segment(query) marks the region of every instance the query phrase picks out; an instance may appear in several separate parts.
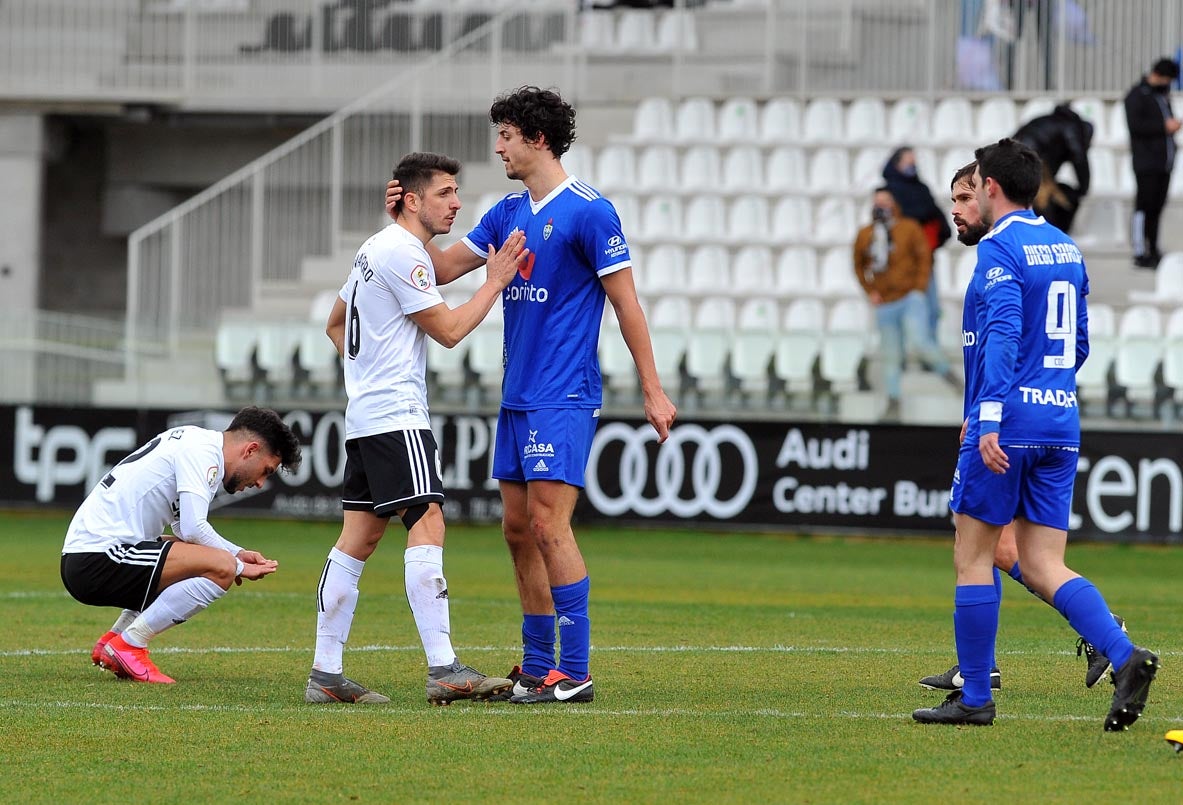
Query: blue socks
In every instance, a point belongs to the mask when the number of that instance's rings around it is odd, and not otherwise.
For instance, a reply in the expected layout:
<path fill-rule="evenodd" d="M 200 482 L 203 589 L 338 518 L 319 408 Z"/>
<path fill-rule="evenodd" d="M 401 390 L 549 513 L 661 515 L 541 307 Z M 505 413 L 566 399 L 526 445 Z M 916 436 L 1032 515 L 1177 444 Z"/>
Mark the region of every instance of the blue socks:
<path fill-rule="evenodd" d="M 994 587 L 997 598 L 996 609 L 999 614 L 998 618 L 1000 622 L 1000 611 L 1003 592 L 1001 575 L 996 566 L 993 570 Z M 991 651 L 991 670 L 997 667 L 997 662 L 994 650 Z M 1017 562 L 1015 567 L 1017 568 Z"/>
<path fill-rule="evenodd" d="M 990 678 L 999 619 L 999 600 L 995 586 L 991 585 L 958 585 L 955 589 L 954 631 L 960 671 L 964 680 L 961 699 L 966 706 L 979 707 L 991 701 Z M 995 579 L 1000 584 L 1000 576 Z"/>
<path fill-rule="evenodd" d="M 1131 656 L 1134 646 L 1127 636 L 1116 623 L 1103 597 L 1090 581 L 1081 576 L 1062 584 L 1054 594 L 1053 605 L 1068 621 L 1077 632 L 1109 659 L 1115 669 L 1120 669 Z"/>
<path fill-rule="evenodd" d="M 522 672 L 537 677 L 545 677 L 555 662 L 555 616 L 549 615 L 524 614 L 523 619 L 522 633 L 523 653 Z"/>
<path fill-rule="evenodd" d="M 579 581 L 571 584 L 551 588 L 557 620 L 560 648 L 558 670 L 572 679 L 582 681 L 589 677 L 590 625 L 588 614 L 588 604 L 590 581 L 588 576 Z"/>

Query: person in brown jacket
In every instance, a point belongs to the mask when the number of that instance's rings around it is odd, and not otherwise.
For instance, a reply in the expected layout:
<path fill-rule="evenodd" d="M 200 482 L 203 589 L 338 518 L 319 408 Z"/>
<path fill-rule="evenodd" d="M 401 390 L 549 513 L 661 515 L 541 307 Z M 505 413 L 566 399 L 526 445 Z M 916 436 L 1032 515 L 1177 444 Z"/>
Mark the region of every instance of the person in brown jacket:
<path fill-rule="evenodd" d="M 901 216 L 895 198 L 885 186 L 874 191 L 871 223 L 858 232 L 854 245 L 853 263 L 856 276 L 874 307 L 880 334 L 880 354 L 888 400 L 886 418 L 895 418 L 899 416 L 900 384 L 905 354 L 911 352 L 918 355 L 927 367 L 959 390 L 962 386 L 953 374 L 948 361 L 932 337 L 927 326 L 926 292 L 932 268 L 932 254 L 925 232 L 915 220 Z"/>

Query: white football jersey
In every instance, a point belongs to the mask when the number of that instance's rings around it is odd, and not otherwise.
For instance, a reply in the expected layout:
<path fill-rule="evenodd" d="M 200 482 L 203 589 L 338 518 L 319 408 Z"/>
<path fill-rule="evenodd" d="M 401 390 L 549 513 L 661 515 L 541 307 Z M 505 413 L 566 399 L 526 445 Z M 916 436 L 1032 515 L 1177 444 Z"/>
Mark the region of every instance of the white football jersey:
<path fill-rule="evenodd" d="M 346 411 L 346 439 L 350 439 L 398 430 L 430 428 L 426 387 L 426 335 L 409 315 L 442 303 L 432 262 L 420 240 L 398 224 L 391 224 L 371 237 L 359 248 L 351 272 L 339 295 L 347 307 L 344 347 L 344 375 L 348 401 Z"/>
<path fill-rule="evenodd" d="M 178 518 L 180 492 L 191 492 L 210 502 L 222 485 L 224 478 L 223 432 L 193 426 L 185 426 L 164 431 L 117 464 L 88 495 L 73 517 L 67 532 L 63 553 L 99 552 L 121 544 L 131 544 L 159 538 L 168 526 Z"/>

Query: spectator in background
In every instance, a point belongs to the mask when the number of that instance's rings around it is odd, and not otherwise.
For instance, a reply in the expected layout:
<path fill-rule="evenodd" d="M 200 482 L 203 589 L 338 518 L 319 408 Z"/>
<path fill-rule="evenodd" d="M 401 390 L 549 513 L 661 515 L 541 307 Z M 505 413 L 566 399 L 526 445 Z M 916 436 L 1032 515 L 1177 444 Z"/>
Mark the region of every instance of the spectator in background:
<path fill-rule="evenodd" d="M 1161 258 L 1158 246 L 1159 221 L 1168 196 L 1169 185 L 1175 157 L 1174 135 L 1180 129 L 1180 120 L 1174 116 L 1169 99 L 1171 85 L 1180 75 L 1179 63 L 1165 57 L 1156 62 L 1149 73 L 1129 91 L 1124 101 L 1136 184 L 1135 207 L 1132 224 L 1132 240 L 1135 267 L 1155 269 Z"/>
<path fill-rule="evenodd" d="M 858 232 L 854 245 L 854 268 L 857 278 L 874 306 L 880 334 L 880 352 L 888 401 L 886 419 L 898 418 L 900 410 L 901 378 L 906 347 L 920 354 L 927 366 L 960 391 L 961 384 L 952 373 L 948 362 L 927 329 L 925 291 L 931 271 L 932 253 L 923 230 L 917 222 L 901 215 L 895 198 L 885 186 L 874 192 L 871 223 Z"/>
<path fill-rule="evenodd" d="M 1069 232 L 1081 200 L 1090 190 L 1090 170 L 1087 156 L 1094 130 L 1093 125 L 1082 118 L 1066 104 L 1059 104 L 1051 113 L 1028 121 L 1014 134 L 1014 139 L 1032 148 L 1040 157 L 1042 164 L 1042 181 L 1033 206 L 1034 211 L 1065 233 Z M 1055 180 L 1057 173 L 1066 162 L 1071 162 L 1078 182 L 1075 187 Z"/>
<path fill-rule="evenodd" d="M 915 151 L 909 146 L 902 146 L 893 153 L 882 171 L 886 187 L 894 198 L 902 216 L 915 220 L 922 228 L 931 254 L 951 237 L 951 230 L 945 215 L 938 206 L 931 192 L 918 176 Z M 935 344 L 937 340 L 937 330 L 941 313 L 938 284 L 931 270 L 925 291 L 929 334 Z"/>

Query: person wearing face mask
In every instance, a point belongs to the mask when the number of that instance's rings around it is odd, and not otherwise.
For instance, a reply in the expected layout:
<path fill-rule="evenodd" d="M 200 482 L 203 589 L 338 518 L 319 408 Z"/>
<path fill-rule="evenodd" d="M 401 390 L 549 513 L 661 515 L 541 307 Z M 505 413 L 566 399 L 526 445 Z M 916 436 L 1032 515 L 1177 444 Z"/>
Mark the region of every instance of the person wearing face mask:
<path fill-rule="evenodd" d="M 874 307 L 880 334 L 880 354 L 888 400 L 886 418 L 894 419 L 899 417 L 902 369 L 906 351 L 917 353 L 929 368 L 960 391 L 961 385 L 950 369 L 950 365 L 928 330 L 925 292 L 931 272 L 932 254 L 923 230 L 917 222 L 901 215 L 895 199 L 887 187 L 880 187 L 873 193 L 872 222 L 858 232 L 854 245 L 854 268 L 856 277 Z"/>
<path fill-rule="evenodd" d="M 1149 73 L 1126 95 L 1124 102 L 1136 183 L 1136 192 L 1131 236 L 1135 267 L 1155 269 L 1161 257 L 1158 247 L 1159 220 L 1167 199 L 1176 148 L 1174 137 L 1181 124 L 1172 111 L 1169 98 L 1170 86 L 1180 75 L 1179 63 L 1164 57 L 1156 62 Z"/>
<path fill-rule="evenodd" d="M 887 188 L 894 198 L 902 216 L 912 219 L 919 223 L 923 231 L 931 253 L 942 246 L 951 236 L 952 232 L 946 217 L 936 202 L 930 190 L 918 176 L 915 150 L 906 144 L 897 149 L 887 161 L 882 173 Z M 929 335 L 936 341 L 941 312 L 938 286 L 935 275 L 931 273 L 925 290 Z"/>

